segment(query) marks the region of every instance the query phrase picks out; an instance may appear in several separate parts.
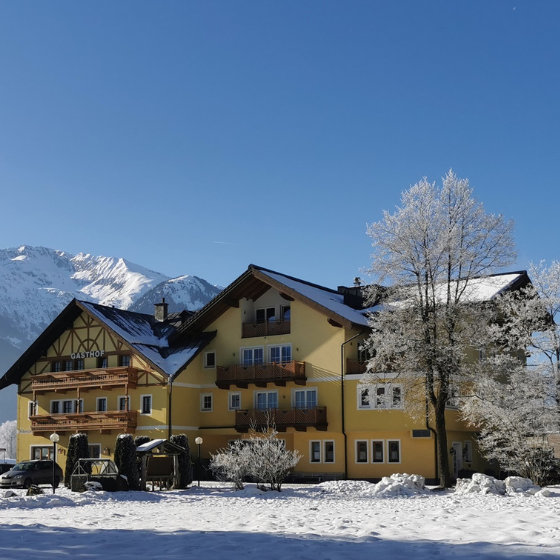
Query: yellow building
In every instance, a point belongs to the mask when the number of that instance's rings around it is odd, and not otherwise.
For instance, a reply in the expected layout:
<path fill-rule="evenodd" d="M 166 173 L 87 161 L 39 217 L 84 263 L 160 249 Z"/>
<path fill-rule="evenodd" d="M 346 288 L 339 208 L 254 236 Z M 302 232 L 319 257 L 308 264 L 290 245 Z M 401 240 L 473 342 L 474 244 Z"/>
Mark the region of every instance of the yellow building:
<path fill-rule="evenodd" d="M 288 449 L 297 449 L 303 455 L 293 474 L 318 479 L 333 477 L 375 479 L 398 472 L 417 473 L 429 479 L 437 478 L 435 440 L 431 427 L 411 419 L 403 410 L 405 396 L 399 384 L 389 379 L 373 388 L 371 396 L 358 384 L 365 370 L 365 358 L 358 349 L 369 331 L 359 287 L 330 289 L 253 265 L 198 313 L 167 315 L 165 303 L 157 304 L 154 317 L 74 300 L 0 380 L 0 387 L 18 382 L 18 459 L 49 457 L 51 450 L 49 435 L 55 431 L 60 434 L 59 464 L 64 467 L 69 435 L 78 431 L 88 432 L 91 455 L 112 456 L 116 435 L 123 432 L 165 439 L 171 434 L 186 433 L 193 448 L 195 437 L 203 437 L 202 454 L 206 458 L 235 439 L 246 437 L 251 426 L 263 426 L 271 418 Z M 487 466 L 477 453 L 474 432 L 457 419 L 456 411 L 449 409 L 447 421 L 450 458 L 455 477 L 460 469 L 484 470 Z M 484 296 L 489 299 L 505 289 L 514 289 L 528 280 L 525 272 L 496 276 Z"/>

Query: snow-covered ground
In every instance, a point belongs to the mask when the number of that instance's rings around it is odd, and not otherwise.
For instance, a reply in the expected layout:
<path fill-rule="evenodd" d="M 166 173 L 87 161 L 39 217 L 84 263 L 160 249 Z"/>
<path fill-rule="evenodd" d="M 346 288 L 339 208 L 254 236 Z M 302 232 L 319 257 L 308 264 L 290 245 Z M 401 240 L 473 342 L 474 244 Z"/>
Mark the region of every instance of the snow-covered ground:
<path fill-rule="evenodd" d="M 54 497 L 46 486 L 44 495 L 28 498 L 21 489 L 13 497 L 0 497 L 0 559 L 69 557 L 74 558 L 138 559 L 146 558 L 189 559 L 203 558 L 237 560 L 250 558 L 273 560 L 307 559 L 312 560 L 357 559 L 494 558 L 560 558 L 560 488 L 553 488 L 549 497 L 524 495 L 503 496 L 424 491 L 405 497 L 382 497 L 370 483 L 347 481 L 315 485 L 286 485 L 281 493 L 260 491 L 253 484 L 236 493 L 226 484 L 205 482 L 201 486 L 182 491 L 113 493 L 97 492 L 76 493 L 60 488 Z"/>

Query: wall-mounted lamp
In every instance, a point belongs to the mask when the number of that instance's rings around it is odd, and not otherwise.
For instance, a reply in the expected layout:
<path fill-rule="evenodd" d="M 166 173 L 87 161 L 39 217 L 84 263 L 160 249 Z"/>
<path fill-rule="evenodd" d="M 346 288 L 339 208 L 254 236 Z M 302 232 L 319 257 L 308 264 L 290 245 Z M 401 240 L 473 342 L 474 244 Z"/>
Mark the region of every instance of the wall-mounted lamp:
<path fill-rule="evenodd" d="M 103 454 L 106 455 L 110 455 L 110 448 L 106 447 L 104 447 L 103 450 Z"/>

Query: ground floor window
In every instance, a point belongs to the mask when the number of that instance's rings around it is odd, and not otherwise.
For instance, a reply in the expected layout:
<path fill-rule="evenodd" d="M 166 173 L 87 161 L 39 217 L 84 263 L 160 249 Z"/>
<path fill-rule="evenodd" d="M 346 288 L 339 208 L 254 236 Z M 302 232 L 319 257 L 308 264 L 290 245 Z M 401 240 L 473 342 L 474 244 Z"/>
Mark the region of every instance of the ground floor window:
<path fill-rule="evenodd" d="M 401 459 L 400 444 L 400 440 L 387 440 L 388 462 L 391 463 L 400 463 Z"/>
<path fill-rule="evenodd" d="M 368 463 L 368 441 L 356 441 L 356 463 Z"/>
<path fill-rule="evenodd" d="M 101 444 L 89 444 L 88 447 L 88 452 L 89 458 L 94 458 L 96 459 L 101 457 Z"/>
<path fill-rule="evenodd" d="M 31 446 L 31 460 L 53 460 L 53 446 Z"/>
<path fill-rule="evenodd" d="M 372 441 L 372 463 L 384 463 L 384 443 L 381 439 L 381 441 Z"/>

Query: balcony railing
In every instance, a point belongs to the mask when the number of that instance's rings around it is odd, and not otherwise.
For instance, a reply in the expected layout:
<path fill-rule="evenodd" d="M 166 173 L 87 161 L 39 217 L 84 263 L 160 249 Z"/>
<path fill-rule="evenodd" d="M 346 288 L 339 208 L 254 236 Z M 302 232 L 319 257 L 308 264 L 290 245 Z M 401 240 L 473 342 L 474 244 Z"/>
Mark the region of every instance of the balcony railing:
<path fill-rule="evenodd" d="M 346 362 L 346 374 L 358 374 L 365 373 L 367 366 L 367 362 L 357 360 L 348 358 Z"/>
<path fill-rule="evenodd" d="M 242 324 L 242 338 L 246 338 L 277 335 L 290 334 L 290 319 L 279 321 L 270 321 L 258 323 L 246 323 Z"/>
<path fill-rule="evenodd" d="M 33 376 L 32 381 L 32 390 L 36 392 L 48 392 L 53 391 L 62 392 L 73 389 L 104 388 L 115 386 L 123 386 L 127 385 L 131 388 L 135 388 L 138 378 L 138 369 L 130 367 L 116 367 L 111 368 L 54 372 Z"/>
<path fill-rule="evenodd" d="M 285 431 L 289 427 L 295 428 L 298 431 L 306 431 L 308 427 L 313 427 L 319 430 L 323 431 L 327 429 L 327 411 L 326 407 L 314 407 L 312 408 L 270 409 L 238 410 L 235 415 L 235 427 L 238 432 L 247 432 L 250 428 L 261 429 L 265 428 L 274 424 L 279 433 Z"/>
<path fill-rule="evenodd" d="M 305 385 L 306 381 L 305 372 L 305 362 L 289 361 L 291 362 L 276 362 L 246 366 L 241 365 L 221 366 L 217 366 L 217 376 L 216 385 L 220 388 L 228 389 L 232 385 L 242 388 L 247 388 L 249 383 L 254 384 L 261 387 L 265 387 L 267 383 L 274 383 L 279 386 L 285 386 L 288 381 L 292 381 L 299 385 Z"/>
<path fill-rule="evenodd" d="M 33 433 L 43 432 L 82 431 L 91 431 L 95 430 L 104 431 L 114 430 L 127 431 L 136 428 L 137 422 L 137 411 L 107 411 L 103 412 L 90 412 L 38 415 L 31 416 L 31 429 Z"/>

